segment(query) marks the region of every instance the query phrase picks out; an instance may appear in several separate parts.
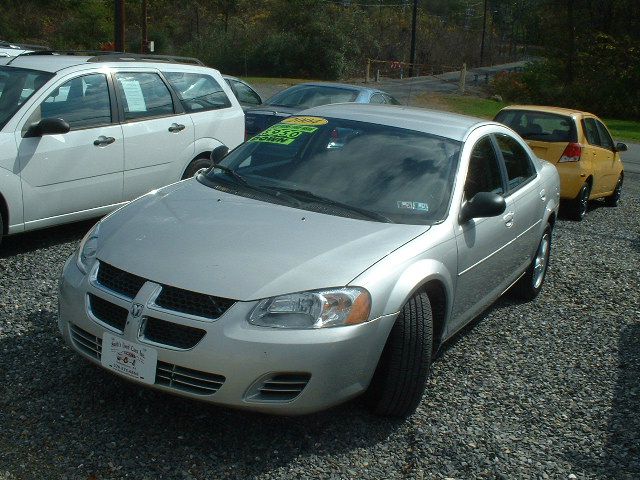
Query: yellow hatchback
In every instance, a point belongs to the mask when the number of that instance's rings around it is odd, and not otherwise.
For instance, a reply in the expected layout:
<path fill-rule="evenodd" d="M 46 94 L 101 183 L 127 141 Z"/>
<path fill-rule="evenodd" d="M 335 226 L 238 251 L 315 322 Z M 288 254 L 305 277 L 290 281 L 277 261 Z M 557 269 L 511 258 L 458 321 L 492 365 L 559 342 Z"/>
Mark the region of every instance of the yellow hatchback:
<path fill-rule="evenodd" d="M 579 221 L 587 214 L 588 200 L 603 198 L 608 206 L 617 206 L 621 194 L 624 174 L 623 167 L 619 152 L 628 150 L 624 143 L 615 144 L 607 128 L 599 118 L 592 114 L 576 110 L 545 106 L 513 105 L 503 109 L 496 115 L 495 120 L 508 126 L 517 132 L 528 144 L 538 157 L 548 161 L 556 166 L 560 176 L 561 188 L 561 198 L 569 215 Z"/>

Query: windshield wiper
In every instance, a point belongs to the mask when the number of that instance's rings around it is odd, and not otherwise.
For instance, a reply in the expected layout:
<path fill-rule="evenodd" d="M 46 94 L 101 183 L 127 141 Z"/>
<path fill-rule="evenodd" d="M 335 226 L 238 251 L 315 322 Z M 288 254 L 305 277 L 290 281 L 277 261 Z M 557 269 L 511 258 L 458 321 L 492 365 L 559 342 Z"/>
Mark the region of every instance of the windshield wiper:
<path fill-rule="evenodd" d="M 223 165 L 218 164 L 214 164 L 211 169 L 217 169 L 221 170 L 226 173 L 231 175 L 233 178 L 237 180 L 244 185 L 251 187 L 253 187 L 245 178 L 234 170 L 230 168 Z"/>
<path fill-rule="evenodd" d="M 357 207 L 321 196 L 306 190 L 282 187 L 266 187 L 274 190 L 286 192 L 287 193 L 306 202 L 317 203 L 334 206 L 345 210 L 357 213 L 367 218 L 386 223 L 395 223 L 391 219 L 380 213 Z"/>
<path fill-rule="evenodd" d="M 283 195 L 279 192 L 267 187 L 256 185 L 249 182 L 240 174 L 236 171 L 223 165 L 217 164 L 211 168 L 221 170 L 236 180 L 238 184 L 249 189 L 268 195 L 268 196 L 286 200 L 290 205 L 299 206 L 299 202 L 294 198 L 288 195 Z"/>

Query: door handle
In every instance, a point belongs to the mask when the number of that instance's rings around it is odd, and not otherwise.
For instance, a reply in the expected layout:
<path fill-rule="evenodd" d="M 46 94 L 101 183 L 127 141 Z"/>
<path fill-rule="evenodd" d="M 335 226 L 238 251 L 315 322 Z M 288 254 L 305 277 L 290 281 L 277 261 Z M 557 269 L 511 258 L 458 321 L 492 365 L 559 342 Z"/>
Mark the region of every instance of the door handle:
<path fill-rule="evenodd" d="M 503 220 L 507 228 L 509 228 L 513 225 L 514 213 L 515 212 L 510 211 L 503 216 Z"/>
<path fill-rule="evenodd" d="M 115 138 L 113 137 L 99 136 L 93 143 L 94 145 L 99 147 L 108 145 L 115 142 Z"/>
<path fill-rule="evenodd" d="M 172 133 L 176 133 L 181 131 L 185 129 L 185 125 L 174 123 L 168 128 L 168 131 Z"/>

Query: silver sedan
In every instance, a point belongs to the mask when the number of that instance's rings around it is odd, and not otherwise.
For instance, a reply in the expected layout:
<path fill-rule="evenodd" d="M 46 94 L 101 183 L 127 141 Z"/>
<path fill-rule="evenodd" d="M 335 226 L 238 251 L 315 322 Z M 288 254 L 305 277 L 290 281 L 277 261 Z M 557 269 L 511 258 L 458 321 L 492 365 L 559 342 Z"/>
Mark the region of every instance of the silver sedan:
<path fill-rule="evenodd" d="M 82 241 L 77 252 L 67 260 L 61 281 L 59 327 L 67 343 L 79 354 L 117 375 L 161 390 L 222 405 L 279 414 L 302 414 L 324 409 L 366 392 L 366 400 L 376 414 L 407 417 L 421 401 L 432 358 L 439 347 L 507 290 L 531 300 L 541 291 L 549 259 L 552 231 L 558 210 L 559 180 L 555 167 L 537 158 L 519 136 L 504 125 L 456 115 L 396 106 L 340 104 L 314 108 L 276 124 L 229 153 L 221 146 L 211 153 L 216 165 L 192 178 L 148 193 L 100 221 Z"/>

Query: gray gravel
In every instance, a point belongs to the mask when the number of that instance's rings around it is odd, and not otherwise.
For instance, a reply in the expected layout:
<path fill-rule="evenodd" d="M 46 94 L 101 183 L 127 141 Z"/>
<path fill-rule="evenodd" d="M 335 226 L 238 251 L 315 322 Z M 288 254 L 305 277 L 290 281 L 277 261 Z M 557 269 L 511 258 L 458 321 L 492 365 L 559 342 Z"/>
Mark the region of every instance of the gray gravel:
<path fill-rule="evenodd" d="M 0 254 L 0 479 L 89 479 L 144 478 L 199 479 L 238 478 L 491 478 L 591 478 L 640 479 L 640 242 L 640 175 L 627 175 L 622 206 L 613 209 L 595 205 L 583 223 L 560 221 L 555 231 L 552 267 L 540 298 L 526 305 L 504 298 L 453 341 L 434 365 L 426 396 L 416 414 L 404 423 L 371 417 L 357 401 L 308 417 L 282 418 L 237 412 L 147 390 L 120 380 L 83 361 L 62 344 L 56 328 L 56 279 L 67 256 L 72 252 L 91 223 L 78 224 L 6 239 Z"/>

